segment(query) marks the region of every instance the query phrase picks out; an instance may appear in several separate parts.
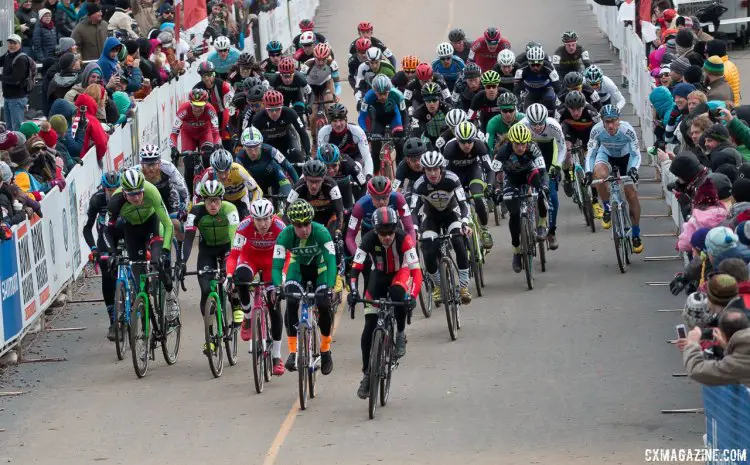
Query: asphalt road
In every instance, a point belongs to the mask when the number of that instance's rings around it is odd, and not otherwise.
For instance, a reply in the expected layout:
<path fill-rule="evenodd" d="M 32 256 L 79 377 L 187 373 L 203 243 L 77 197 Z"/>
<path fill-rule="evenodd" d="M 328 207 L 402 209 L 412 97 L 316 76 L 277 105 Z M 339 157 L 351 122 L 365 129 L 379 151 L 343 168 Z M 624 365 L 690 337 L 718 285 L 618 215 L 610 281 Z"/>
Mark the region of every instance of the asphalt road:
<path fill-rule="evenodd" d="M 184 335 L 179 363 L 169 368 L 158 358 L 145 379 L 136 379 L 129 359 L 116 363 L 113 346 L 105 340 L 106 314 L 98 304 L 72 306 L 53 326 L 87 326 L 85 331 L 47 334 L 33 347 L 34 353 L 52 357 L 67 356 L 68 362 L 22 365 L 6 372 L 1 382 L 3 390 L 28 389 L 28 395 L 0 399 L 0 460 L 18 464 L 85 463 L 197 464 L 222 461 L 261 464 L 408 464 L 642 463 L 646 447 L 700 447 L 703 416 L 662 416 L 660 409 L 701 407 L 698 386 L 670 374 L 683 371 L 678 351 L 664 342 L 673 336 L 679 313 L 656 313 L 658 309 L 680 308 L 685 301 L 645 282 L 668 280 L 679 262 L 643 262 L 643 256 L 673 255 L 673 238 L 646 238 L 646 250 L 625 275 L 619 274 L 609 233 L 588 233 L 574 205 L 561 194 L 560 249 L 549 254 L 549 271 L 538 276 L 535 290 L 527 291 L 523 275 L 512 273 L 507 221 L 492 229 L 496 246 L 488 258 L 486 295 L 465 308 L 459 339 L 450 343 L 444 316 L 437 311 L 430 320 L 417 315 L 409 329 L 408 354 L 395 374 L 390 402 L 373 421 L 367 419 L 366 404 L 355 395 L 360 376 L 360 338 L 362 315 L 352 322 L 347 315 L 338 322 L 333 349 L 335 368 L 331 376 L 319 378 L 319 394 L 304 413 L 296 409 L 296 375 L 273 379 L 262 395 L 255 395 L 247 353 L 236 367 L 226 367 L 222 379 L 213 379 L 202 354 L 197 282 L 182 296 Z M 411 52 L 429 60 L 451 27 L 461 26 L 474 38 L 488 25 L 496 24 L 518 52 L 528 40 L 539 40 L 551 53 L 564 29 L 577 29 L 582 42 L 618 83 L 620 71 L 584 0 L 527 0 L 521 3 L 506 1 L 324 0 L 316 21 L 342 59 L 361 19 L 375 23 L 375 32 L 399 57 Z M 671 219 L 643 219 L 643 233 L 672 232 Z M 660 214 L 667 210 L 660 200 L 644 200 L 643 213 Z M 642 196 L 658 193 L 658 184 L 642 184 Z M 97 299 L 96 282 L 92 279 L 84 295 Z M 653 169 L 642 168 L 644 179 L 653 176 Z"/>

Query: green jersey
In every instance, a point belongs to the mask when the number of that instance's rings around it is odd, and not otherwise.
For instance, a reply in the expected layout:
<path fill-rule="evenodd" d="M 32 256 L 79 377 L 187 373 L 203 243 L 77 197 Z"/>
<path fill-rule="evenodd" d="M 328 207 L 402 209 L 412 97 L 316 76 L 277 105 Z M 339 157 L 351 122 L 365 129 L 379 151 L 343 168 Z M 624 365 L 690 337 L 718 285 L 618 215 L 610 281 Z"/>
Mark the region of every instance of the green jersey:
<path fill-rule="evenodd" d="M 139 205 L 135 205 L 129 202 L 121 188 L 117 189 L 108 203 L 108 222 L 113 226 L 117 219 L 121 218 L 131 225 L 140 225 L 145 223 L 156 213 L 163 229 L 161 233 L 163 240 L 162 248 L 169 250 L 171 247 L 174 227 L 166 207 L 158 190 L 152 183 L 144 180 L 143 202 Z"/>
<path fill-rule="evenodd" d="M 333 287 L 336 280 L 337 272 L 334 243 L 330 234 L 326 227 L 316 222 L 311 222 L 312 228 L 310 235 L 307 239 L 301 239 L 295 234 L 293 225 L 286 226 L 277 238 L 273 256 L 273 263 L 272 278 L 274 286 L 280 286 L 282 281 L 282 273 L 286 259 L 287 250 L 292 254 L 287 277 L 298 274 L 292 271 L 297 270 L 301 266 L 318 265 L 318 275 L 325 274 L 325 282 L 329 287 Z"/>
<path fill-rule="evenodd" d="M 223 201 L 219 211 L 216 215 L 210 215 L 204 203 L 200 203 L 193 206 L 189 213 L 185 226 L 186 232 L 194 232 L 197 228 L 200 232 L 200 243 L 212 247 L 231 244 L 235 233 L 239 225 L 240 220 L 237 208 L 230 201 Z"/>
<path fill-rule="evenodd" d="M 488 138 L 487 143 L 491 151 L 494 151 L 496 143 L 502 143 L 505 139 L 505 135 L 509 132 L 510 126 L 519 122 L 525 117 L 525 114 L 520 112 L 516 112 L 515 120 L 510 125 L 506 124 L 502 118 L 502 114 L 499 114 L 490 119 L 487 125 L 486 134 Z"/>

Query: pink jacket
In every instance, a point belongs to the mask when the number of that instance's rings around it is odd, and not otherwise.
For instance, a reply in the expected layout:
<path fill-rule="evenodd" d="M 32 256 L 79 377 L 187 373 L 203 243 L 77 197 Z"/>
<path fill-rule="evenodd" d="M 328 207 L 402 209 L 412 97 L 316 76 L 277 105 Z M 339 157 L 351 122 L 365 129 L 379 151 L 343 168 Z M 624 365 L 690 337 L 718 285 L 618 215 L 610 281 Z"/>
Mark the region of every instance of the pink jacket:
<path fill-rule="evenodd" d="M 649 66 L 649 70 L 653 71 L 655 69 L 660 69 L 663 56 L 666 52 L 666 47 L 662 46 L 650 52 L 648 59 Z"/>
<path fill-rule="evenodd" d="M 703 227 L 712 228 L 720 225 L 726 218 L 729 213 L 724 204 L 718 206 L 710 207 L 705 210 L 693 209 L 691 218 L 687 222 L 683 224 L 682 231 L 679 236 L 677 244 L 677 250 L 686 252 L 692 249 L 690 241 L 694 232 Z"/>

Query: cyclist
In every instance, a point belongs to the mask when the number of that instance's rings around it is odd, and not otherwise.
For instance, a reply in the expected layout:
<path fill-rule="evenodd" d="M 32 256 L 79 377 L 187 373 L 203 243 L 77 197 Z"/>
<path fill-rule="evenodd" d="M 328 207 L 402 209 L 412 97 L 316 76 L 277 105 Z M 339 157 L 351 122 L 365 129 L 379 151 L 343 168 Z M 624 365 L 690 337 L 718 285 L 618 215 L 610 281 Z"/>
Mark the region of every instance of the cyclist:
<path fill-rule="evenodd" d="M 306 162 L 303 168 L 304 176 L 297 182 L 287 198 L 287 203 L 291 205 L 298 199 L 302 199 L 312 205 L 315 211 L 314 221 L 327 227 L 332 237 L 340 235 L 343 222 L 343 204 L 341 193 L 335 180 L 327 175 L 327 169 L 324 163 L 317 159 L 311 159 Z"/>
<path fill-rule="evenodd" d="M 480 224 L 482 245 L 484 249 L 490 250 L 494 244 L 487 225 L 488 219 L 488 213 L 484 193 L 486 187 L 485 174 L 492 172 L 488 149 L 485 143 L 477 138 L 477 127 L 472 123 L 467 121 L 459 124 L 456 128 L 455 134 L 456 138 L 447 143 L 443 152 L 447 164 L 447 168 L 458 177 L 461 183 L 470 193 L 474 200 L 476 213 Z"/>
<path fill-rule="evenodd" d="M 523 119 L 525 115 L 517 110 L 518 106 L 518 100 L 514 93 L 507 92 L 500 95 L 497 102 L 499 104 L 500 114 L 491 118 L 487 125 L 487 144 L 490 150 L 494 153 L 505 141 L 507 133 L 512 126 Z"/>
<path fill-rule="evenodd" d="M 372 43 L 367 37 L 361 37 L 354 42 L 354 52 L 350 54 L 347 62 L 348 74 L 348 81 L 351 88 L 355 91 L 357 90 L 356 83 L 356 78 L 359 66 L 367 61 L 367 57 L 366 52 L 372 47 Z"/>
<path fill-rule="evenodd" d="M 524 52 L 516 56 L 516 61 L 517 69 L 521 70 L 528 67 L 528 52 L 533 48 L 538 47 L 543 48 L 541 44 L 535 41 L 531 41 L 526 44 Z M 551 57 L 545 53 L 544 62 L 544 67 L 555 67 L 552 63 L 552 57 Z"/>
<path fill-rule="evenodd" d="M 358 24 L 357 30 L 359 38 L 354 40 L 350 46 L 349 53 L 353 55 L 357 53 L 358 49 L 355 45 L 359 39 L 366 38 L 371 42 L 371 46 L 378 48 L 389 61 L 392 66 L 395 67 L 397 63 L 394 55 L 385 45 L 382 41 L 372 36 L 373 30 L 373 25 L 367 21 L 363 21 Z"/>
<path fill-rule="evenodd" d="M 549 64 L 545 59 L 546 55 L 544 51 L 541 47 L 532 47 L 527 51 L 526 55 L 528 63 L 528 67 L 520 68 L 516 74 L 516 85 L 514 91 L 515 95 L 521 95 L 522 91 L 526 93 L 523 106 L 526 108 L 533 103 L 542 103 L 547 107 L 549 111 L 554 112 L 557 95 L 560 91 L 560 83 L 558 74 L 553 65 Z"/>
<path fill-rule="evenodd" d="M 356 284 L 359 275 L 365 268 L 365 261 L 378 264 L 371 273 L 365 293 L 366 298 L 372 300 L 388 297 L 392 302 L 401 302 L 406 304 L 394 308 L 396 324 L 395 357 L 400 358 L 406 354 L 406 339 L 405 330 L 407 313 L 415 308 L 418 295 L 422 282 L 422 275 L 415 240 L 397 227 L 398 218 L 396 213 L 391 207 L 377 208 L 373 215 L 374 230 L 364 235 L 360 245 L 355 254 L 350 277 L 350 302 L 354 302 L 358 296 Z M 361 337 L 361 346 L 364 376 L 357 391 L 358 398 L 367 398 L 369 394 L 369 360 L 373 334 L 378 324 L 377 310 L 368 305 L 365 309 L 365 323 Z"/>
<path fill-rule="evenodd" d="M 211 62 L 214 66 L 217 75 L 223 79 L 227 78 L 230 68 L 238 61 L 241 52 L 230 44 L 230 40 L 224 36 L 219 36 L 213 43 L 215 50 L 208 54 L 206 61 Z"/>
<path fill-rule="evenodd" d="M 268 80 L 271 88 L 281 93 L 283 97 L 283 105 L 292 107 L 300 118 L 303 118 L 306 113 L 306 103 L 307 97 L 312 91 L 308 83 L 306 75 L 302 72 L 296 70 L 295 60 L 290 57 L 284 57 L 279 61 L 277 74 Z"/>
<path fill-rule="evenodd" d="M 405 114 L 406 110 L 403 96 L 398 90 L 394 89 L 389 78 L 384 75 L 378 75 L 373 80 L 373 88 L 366 93 L 360 105 L 359 124 L 366 134 L 384 134 L 386 126 L 390 125 L 392 137 L 403 137 L 404 126 L 408 123 Z M 380 150 L 382 145 L 381 141 L 372 141 L 371 148 L 375 173 L 380 173 Z M 397 144 L 397 155 L 401 144 Z"/>
<path fill-rule="evenodd" d="M 461 123 L 468 120 L 468 115 L 464 110 L 453 108 L 446 113 L 445 120 L 446 129 L 441 134 L 439 138 L 435 142 L 435 147 L 442 153 L 447 142 L 455 138 L 455 128 Z"/>
<path fill-rule="evenodd" d="M 147 181 L 154 185 L 159 192 L 172 220 L 175 229 L 174 233 L 177 240 L 183 240 L 183 232 L 179 221 L 184 221 L 187 216 L 188 200 L 188 190 L 184 179 L 176 167 L 169 161 L 161 159 L 160 149 L 155 145 L 147 144 L 140 148 L 140 163 L 138 167 L 143 173 Z"/>
<path fill-rule="evenodd" d="M 500 77 L 500 87 L 510 92 L 514 91 L 516 83 L 516 75 L 519 69 L 516 60 L 515 54 L 509 49 L 507 49 L 500 52 L 497 57 L 497 64 L 491 69 L 496 72 L 497 72 Z"/>
<path fill-rule="evenodd" d="M 602 104 L 598 93 L 586 82 L 582 73 L 575 71 L 571 71 L 563 77 L 562 86 L 562 90 L 558 96 L 558 100 L 564 103 L 567 96 L 570 92 L 577 91 L 581 92 L 584 96 L 587 103 L 591 104 L 596 109 L 597 113 L 601 108 Z M 563 108 L 564 104 L 558 107 L 558 112 Z"/>
<path fill-rule="evenodd" d="M 277 40 L 270 40 L 266 46 L 268 57 L 262 61 L 261 60 L 260 66 L 266 80 L 270 81 L 271 79 L 277 73 L 279 63 L 281 59 L 283 51 L 283 45 Z"/>
<path fill-rule="evenodd" d="M 198 68 L 198 72 L 202 80 L 193 86 L 194 89 L 204 89 L 208 95 L 208 101 L 217 113 L 219 120 L 220 135 L 225 147 L 229 144 L 230 139 L 230 135 L 228 131 L 230 115 L 228 109 L 234 97 L 234 92 L 229 82 L 216 77 L 214 65 L 211 62 L 207 61 L 200 64 Z"/>
<path fill-rule="evenodd" d="M 537 145 L 543 155 L 546 167 L 549 174 L 550 212 L 549 230 L 546 239 L 551 250 L 555 250 L 559 247 L 556 235 L 556 226 L 559 201 L 557 193 L 558 187 L 558 179 L 561 172 L 561 164 L 566 158 L 567 151 L 563 132 L 559 123 L 553 118 L 548 116 L 547 108 L 543 104 L 535 103 L 528 107 L 525 118 L 521 122 L 529 128 L 532 135 L 532 139 Z"/>
<path fill-rule="evenodd" d="M 349 157 L 360 165 L 363 173 L 366 177 L 371 177 L 373 173 L 373 165 L 370 147 L 363 129 L 355 124 L 348 122 L 348 110 L 342 103 L 334 103 L 328 108 L 327 113 L 329 124 L 320 129 L 318 136 L 318 144 L 324 144 L 329 143 L 335 145 L 341 153 Z"/>
<path fill-rule="evenodd" d="M 243 131 L 252 125 L 252 120 L 257 112 L 259 112 L 262 108 L 262 99 L 266 92 L 266 90 L 263 85 L 254 85 L 246 90 L 246 99 L 247 103 L 242 119 L 241 130 Z"/>
<path fill-rule="evenodd" d="M 283 106 L 284 102 L 283 94 L 275 90 L 268 90 L 263 97 L 263 109 L 258 111 L 253 117 L 252 125 L 261 131 L 264 141 L 279 150 L 288 159 L 295 163 L 302 162 L 310 152 L 310 139 L 302 121 L 294 110 Z M 302 151 L 289 129 L 293 128 L 298 136 L 302 146 Z"/>
<path fill-rule="evenodd" d="M 407 55 L 402 58 L 401 63 L 402 69 L 396 72 L 392 78 L 392 83 L 399 91 L 404 92 L 407 84 L 416 77 L 416 69 L 419 63 L 418 57 L 411 55 Z"/>
<path fill-rule="evenodd" d="M 579 91 L 571 91 L 566 95 L 564 106 L 560 112 L 560 122 L 565 137 L 567 153 L 571 153 L 573 146 L 578 142 L 585 148 L 588 144 L 592 128 L 600 121 L 599 113 L 592 105 L 588 104 L 583 94 Z M 573 179 L 572 171 L 575 161 L 569 158 L 563 164 L 564 169 L 563 190 L 568 197 L 572 197 L 573 193 L 572 179 Z M 594 215 L 597 219 L 602 217 L 603 210 L 598 201 L 598 194 L 596 189 L 591 189 Z M 582 158 L 581 163 L 585 164 L 582 151 Z"/>
<path fill-rule="evenodd" d="M 484 31 L 483 36 L 475 40 L 472 45 L 468 60 L 477 63 L 484 72 L 491 70 L 495 63 L 499 52 L 505 49 L 511 49 L 511 44 L 507 39 L 503 38 L 497 28 L 493 27 L 489 27 Z"/>
<path fill-rule="evenodd" d="M 250 202 L 262 197 L 263 193 L 253 178 L 242 165 L 234 161 L 232 154 L 228 151 L 223 149 L 218 149 L 211 155 L 210 164 L 211 167 L 205 172 L 201 180 L 202 185 L 208 181 L 216 179 L 222 184 L 225 190 L 222 194 L 224 200 L 234 205 L 239 213 L 241 220 L 249 215 L 249 208 Z"/>
<path fill-rule="evenodd" d="M 182 104 L 178 107 L 176 118 L 171 131 L 169 142 L 173 160 L 179 160 L 180 152 L 177 148 L 178 136 L 183 151 L 194 151 L 205 143 L 220 144 L 219 123 L 217 114 L 213 106 L 208 103 L 208 93 L 202 89 L 191 89 L 190 94 L 190 101 Z M 186 177 L 191 178 L 193 168 L 192 163 L 186 163 Z"/>
<path fill-rule="evenodd" d="M 445 169 L 445 159 L 438 151 L 428 151 L 421 157 L 421 164 L 424 168 L 424 175 L 417 180 L 412 191 L 411 210 L 419 213 L 415 216 L 420 224 L 421 239 L 434 239 L 444 230 L 452 234 L 461 232 L 467 236 L 472 233 L 468 216 L 469 210 L 466 202 L 464 189 L 458 176 Z M 469 264 L 465 238 L 456 236 L 450 239 L 454 249 L 458 271 L 460 300 L 464 304 L 470 303 L 472 298 L 468 288 L 469 280 Z M 432 297 L 438 307 L 442 302 L 437 259 L 439 244 L 435 239 L 423 243 L 423 256 L 426 270 L 435 284 Z"/>
<path fill-rule="evenodd" d="M 257 62 L 252 54 L 248 52 L 242 52 L 239 57 L 235 65 L 230 70 L 228 78 L 228 81 L 234 88 L 244 80 L 251 76 L 260 78 L 264 78 L 264 75 L 259 63 Z"/>
<path fill-rule="evenodd" d="M 317 44 L 315 34 L 311 31 L 301 32 L 299 43 L 300 47 L 293 53 L 293 59 L 297 61 L 299 65 L 299 69 L 304 72 L 304 63 L 308 60 L 314 58 L 313 53 L 314 46 Z"/>
<path fill-rule="evenodd" d="M 445 80 L 441 74 L 434 73 L 432 67 L 426 63 L 420 63 L 416 68 L 415 73 L 416 79 L 413 79 L 407 83 L 403 94 L 409 109 L 409 115 L 416 108 L 425 103 L 421 94 L 421 90 L 424 85 L 431 82 L 437 84 L 441 90 L 441 96 L 444 100 L 449 101 L 451 97 L 451 93 L 447 86 Z"/>
<path fill-rule="evenodd" d="M 491 70 L 482 74 L 481 81 L 484 89 L 476 94 L 473 99 L 468 114 L 469 120 L 478 122 L 477 126 L 484 132 L 489 121 L 494 116 L 500 114 L 500 94 L 508 92 L 504 89 L 500 90 L 500 75 L 496 72 Z"/>
<path fill-rule="evenodd" d="M 443 42 L 438 45 L 437 50 L 437 59 L 432 62 L 432 66 L 433 72 L 441 75 L 444 77 L 450 91 L 452 92 L 460 74 L 466 65 L 463 60 L 454 54 L 454 48 L 449 42 Z"/>
<path fill-rule="evenodd" d="M 171 247 L 174 227 L 160 194 L 154 185 L 145 180 L 142 171 L 131 167 L 122 174 L 120 188 L 116 190 L 110 199 L 107 208 L 107 225 L 105 239 L 111 256 L 115 255 L 118 219 L 123 222 L 123 235 L 129 259 L 135 261 L 142 261 L 146 259 L 147 246 L 151 248 L 151 257 L 157 257 L 160 271 L 160 279 L 166 291 L 167 317 L 171 322 L 179 318 L 179 303 L 174 292 L 170 269 L 171 263 Z M 139 282 L 143 266 L 132 266 L 135 282 Z M 161 236 L 161 241 L 151 241 L 156 236 Z"/>
<path fill-rule="evenodd" d="M 620 120 L 619 110 L 613 105 L 608 104 L 603 107 L 600 113 L 601 121 L 592 127 L 588 147 L 588 153 L 586 165 L 586 179 L 589 184 L 594 175 L 597 179 L 604 179 L 608 177 L 613 165 L 618 168 L 619 173 L 625 173 L 630 179 L 623 180 L 624 188 L 624 194 L 628 204 L 632 225 L 632 238 L 633 252 L 639 254 L 644 250 L 639 228 L 640 212 L 640 203 L 637 195 L 636 186 L 641 158 L 638 140 L 634 129 L 630 123 Z M 611 228 L 611 217 L 608 185 L 599 183 L 596 187 L 603 204 L 602 226 L 606 229 Z"/>
<path fill-rule="evenodd" d="M 605 76 L 599 67 L 595 65 L 590 65 L 584 73 L 585 80 L 598 94 L 601 105 L 605 105 L 610 104 L 615 106 L 619 113 L 626 104 L 625 99 L 620 92 L 617 86 L 609 77 Z"/>
<path fill-rule="evenodd" d="M 439 98 L 441 90 L 437 84 L 429 82 L 422 87 L 421 95 L 425 104 L 415 109 L 411 121 L 411 136 L 420 137 L 430 142 L 434 148 L 436 143 L 443 131 L 447 129 L 446 124 L 446 115 L 451 108 Z"/>
<path fill-rule="evenodd" d="M 356 74 L 355 87 L 356 91 L 355 96 L 357 102 L 361 102 L 362 97 L 372 86 L 372 81 L 374 77 L 381 74 L 387 76 L 390 80 L 395 74 L 395 69 L 388 60 L 384 59 L 383 54 L 377 47 L 370 47 L 366 53 L 366 61 L 360 64 Z"/>
<path fill-rule="evenodd" d="M 324 106 L 336 102 L 341 91 L 339 80 L 338 64 L 331 57 L 331 50 L 329 45 L 324 43 L 318 43 L 314 49 L 314 58 L 305 62 L 307 69 L 306 74 L 307 82 L 312 91 L 310 95 L 310 111 L 309 124 L 312 135 L 317 139 L 316 126 L 317 114 L 320 105 Z"/>
<path fill-rule="evenodd" d="M 343 206 L 347 210 L 351 209 L 355 201 L 361 197 L 367 181 L 366 176 L 362 173 L 360 165 L 347 156 L 341 154 L 337 146 L 327 143 L 318 146 L 316 158 L 324 163 L 327 170 L 327 175 L 335 180 L 341 193 Z"/>
<path fill-rule="evenodd" d="M 468 59 L 471 49 L 472 44 L 466 38 L 465 32 L 459 28 L 454 28 L 449 32 L 448 37 L 449 42 L 453 46 L 455 55 L 462 59 L 466 63 Z"/>
<path fill-rule="evenodd" d="M 240 335 L 244 341 L 249 341 L 252 335 L 251 328 L 251 297 L 249 284 L 258 273 L 262 282 L 272 282 L 272 274 L 274 245 L 285 225 L 281 219 L 275 215 L 273 206 L 268 199 L 258 199 L 250 205 L 250 215 L 240 223 L 234 236 L 232 247 L 226 262 L 227 280 L 234 283 L 239 299 L 243 317 Z M 283 376 L 284 368 L 281 358 L 281 342 L 283 327 L 281 311 L 275 303 L 275 289 L 272 284 L 267 287 L 272 340 L 272 353 L 273 375 Z"/>
<path fill-rule="evenodd" d="M 562 34 L 562 44 L 555 52 L 552 58 L 553 64 L 563 79 L 570 72 L 581 72 L 591 65 L 589 54 L 578 42 L 578 37 L 576 31 L 567 31 Z"/>
<path fill-rule="evenodd" d="M 287 196 L 291 190 L 290 178 L 293 183 L 298 180 L 297 172 L 288 160 L 278 150 L 271 146 L 263 143 L 263 136 L 256 127 L 248 127 L 243 132 L 240 139 L 242 147 L 236 157 L 237 162 L 245 168 L 256 181 L 260 190 L 269 195 L 272 189 L 278 195 Z"/>
<path fill-rule="evenodd" d="M 114 304 L 116 279 L 116 271 L 110 267 L 107 259 L 99 254 L 101 250 L 105 256 L 108 250 L 104 233 L 108 203 L 115 192 L 120 186 L 120 173 L 116 171 L 109 171 L 102 174 L 100 186 L 90 199 L 87 212 L 87 222 L 83 229 L 83 236 L 90 249 L 89 262 L 97 262 L 101 271 L 101 288 L 104 301 L 106 306 L 110 324 L 107 335 L 109 341 L 114 341 L 116 337 L 116 329 Z M 115 245 L 122 236 L 122 228 L 118 227 L 113 238 Z M 98 238 L 94 239 L 92 232 L 94 225 L 96 225 Z"/>
<path fill-rule="evenodd" d="M 466 64 L 461 76 L 454 87 L 452 98 L 455 107 L 463 109 L 465 111 L 469 111 L 474 96 L 482 90 L 481 79 L 481 70 L 476 63 L 470 62 Z"/>
<path fill-rule="evenodd" d="M 298 199 L 292 203 L 287 211 L 291 224 L 283 229 L 276 241 L 273 257 L 272 280 L 277 289 L 282 285 L 282 275 L 287 259 L 287 252 L 291 253 L 284 286 L 284 291 L 288 293 L 306 293 L 306 282 L 312 282 L 315 287 L 315 300 L 318 311 L 318 323 L 321 335 L 321 372 L 325 375 L 332 373 L 333 365 L 330 345 L 331 341 L 332 315 L 329 291 L 336 281 L 337 271 L 334 246 L 331 236 L 326 227 L 313 221 L 315 210 L 306 200 Z M 300 299 L 288 296 L 285 319 L 287 330 L 289 355 L 284 367 L 289 371 L 296 371 L 297 329 Z"/>
<path fill-rule="evenodd" d="M 223 200 L 225 188 L 218 180 L 208 180 L 201 183 L 199 194 L 203 201 L 192 207 L 185 225 L 186 232 L 184 245 L 180 262 L 182 267 L 189 260 L 197 229 L 200 233 L 197 262 L 196 267 L 198 271 L 215 268 L 219 264 L 224 271 L 227 266 L 225 258 L 230 251 L 240 221 L 240 217 L 236 208 L 231 202 Z M 201 293 L 200 306 L 202 314 L 208 296 L 211 291 L 210 282 L 213 278 L 212 274 L 197 275 Z M 236 327 L 242 323 L 244 314 L 239 306 L 233 305 L 233 322 Z M 204 345 L 204 351 L 216 349 Z M 227 294 L 231 293 L 230 289 L 226 289 Z"/>
<path fill-rule="evenodd" d="M 415 137 L 411 137 L 405 141 L 403 150 L 405 157 L 398 165 L 392 185 L 393 191 L 402 192 L 407 201 L 407 205 L 411 204 L 410 199 L 412 187 L 417 180 L 424 173 L 420 161 L 421 156 L 427 151 L 427 147 L 425 143 L 422 139 Z"/>
<path fill-rule="evenodd" d="M 314 31 L 315 25 L 314 21 L 310 19 L 302 19 L 298 24 L 301 32 L 293 38 L 292 43 L 295 51 L 301 48 L 300 42 L 300 38 L 303 33 L 308 32 L 313 32 L 316 43 L 327 43 L 326 37 L 322 34 L 316 31 Z"/>
<path fill-rule="evenodd" d="M 500 148 L 493 161 L 493 167 L 498 173 L 502 172 L 504 178 L 503 195 L 525 194 L 529 187 L 539 190 L 544 189 L 545 160 L 540 150 L 532 141 L 532 133 L 524 123 L 517 123 L 509 129 L 507 140 Z M 515 273 L 520 273 L 522 269 L 520 250 L 521 220 L 519 199 L 504 200 L 509 212 L 509 228 L 513 250 L 512 266 Z M 541 227 L 546 222 L 547 212 L 546 202 L 541 194 L 538 199 L 539 220 L 537 227 Z"/>

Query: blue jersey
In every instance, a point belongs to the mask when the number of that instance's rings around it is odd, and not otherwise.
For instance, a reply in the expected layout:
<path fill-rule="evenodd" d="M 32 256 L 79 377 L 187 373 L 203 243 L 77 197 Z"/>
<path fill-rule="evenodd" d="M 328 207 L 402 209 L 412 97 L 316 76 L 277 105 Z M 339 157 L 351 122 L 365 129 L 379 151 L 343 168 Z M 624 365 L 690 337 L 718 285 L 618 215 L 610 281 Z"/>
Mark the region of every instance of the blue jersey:
<path fill-rule="evenodd" d="M 588 155 L 586 161 L 586 172 L 592 172 L 597 157 L 600 153 L 612 158 L 618 158 L 630 156 L 628 163 L 628 171 L 632 168 L 639 168 L 641 159 L 638 139 L 635 131 L 630 123 L 620 120 L 619 127 L 615 135 L 610 135 L 604 126 L 603 120 L 593 126 L 590 135 L 588 146 Z"/>
<path fill-rule="evenodd" d="M 405 110 L 405 101 L 402 93 L 396 89 L 391 89 L 387 99 L 385 103 L 378 102 L 377 97 L 374 91 L 370 89 L 363 98 L 361 104 L 358 122 L 365 132 L 371 131 L 371 119 L 374 119 L 383 125 L 390 124 L 392 131 L 398 129 L 403 130 L 403 122 L 401 112 Z"/>
<path fill-rule="evenodd" d="M 286 175 L 290 177 L 293 183 L 298 180 L 298 176 L 294 168 L 288 160 L 275 148 L 263 142 L 260 157 L 256 160 L 251 160 L 243 149 L 236 155 L 237 162 L 241 164 L 262 187 L 271 185 L 274 180 L 279 186 L 289 184 Z"/>
<path fill-rule="evenodd" d="M 216 73 L 228 73 L 230 69 L 237 61 L 240 55 L 240 51 L 234 47 L 231 47 L 226 59 L 221 58 L 216 50 L 210 52 L 206 60 L 210 62 L 214 65 Z"/>
<path fill-rule="evenodd" d="M 371 195 L 367 194 L 360 198 L 352 209 L 352 219 L 350 223 L 361 219 L 361 231 L 362 235 L 373 229 L 372 216 L 376 209 L 373 203 Z M 405 210 L 407 214 L 409 213 L 404 196 L 400 193 L 394 191 L 390 193 L 388 206 L 393 208 L 398 214 Z"/>
<path fill-rule="evenodd" d="M 465 66 L 464 61 L 459 57 L 454 55 L 449 66 L 448 67 L 444 67 L 440 59 L 437 59 L 432 62 L 432 66 L 433 72 L 440 74 L 443 76 L 449 88 L 452 89 L 457 81 Z"/>

